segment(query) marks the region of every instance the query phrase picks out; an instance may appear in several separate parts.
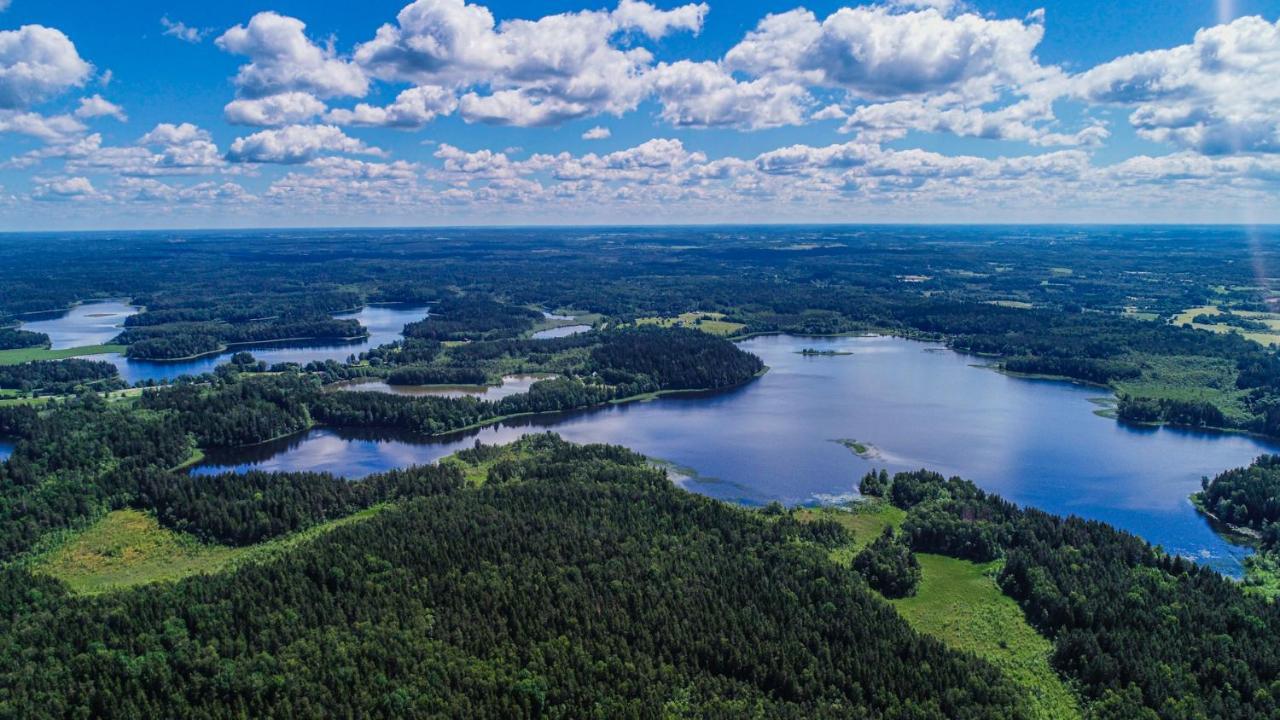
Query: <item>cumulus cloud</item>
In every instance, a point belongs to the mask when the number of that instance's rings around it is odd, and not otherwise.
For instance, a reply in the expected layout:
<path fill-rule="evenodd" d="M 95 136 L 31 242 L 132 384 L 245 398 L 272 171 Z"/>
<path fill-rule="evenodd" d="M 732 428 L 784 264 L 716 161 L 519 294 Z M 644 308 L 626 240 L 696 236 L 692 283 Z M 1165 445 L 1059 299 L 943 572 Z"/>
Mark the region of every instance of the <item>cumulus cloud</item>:
<path fill-rule="evenodd" d="M 25 135 L 50 143 L 64 143 L 72 141 L 86 130 L 86 126 L 72 115 L 61 115 L 47 116 L 32 112 L 0 110 L 0 133 L 7 132 Z"/>
<path fill-rule="evenodd" d="M 652 74 L 653 87 L 662 105 L 661 118 L 674 125 L 703 127 L 728 126 L 753 129 L 800 124 L 811 101 L 808 91 L 797 84 L 766 79 L 738 81 L 717 63 L 679 61 L 672 64 L 662 64 Z"/>
<path fill-rule="evenodd" d="M 74 114 L 77 118 L 88 119 L 103 117 L 112 117 L 122 122 L 127 122 L 127 117 L 122 107 L 104 99 L 101 95 L 97 94 L 79 100 L 79 105 Z"/>
<path fill-rule="evenodd" d="M 92 66 L 81 58 L 71 40 L 59 30 L 38 25 L 26 25 L 16 30 L 0 31 L 0 109 L 25 109 L 56 96 L 73 87 L 81 87 L 92 73 Z"/>
<path fill-rule="evenodd" d="M 451 114 L 459 106 L 453 90 L 438 86 L 427 85 L 410 88 L 400 93 L 394 102 L 384 107 L 361 103 L 352 109 L 337 109 L 330 111 L 326 117 L 327 121 L 342 125 L 377 126 L 407 129 L 421 128 L 439 116 Z"/>
<path fill-rule="evenodd" d="M 1043 37 L 1044 25 L 1037 20 L 996 20 L 969 13 L 949 18 L 934 8 L 900 14 L 880 5 L 839 9 L 820 22 L 811 11 L 800 9 L 766 17 L 746 38 L 727 53 L 725 61 L 728 68 L 759 76 L 773 76 L 814 85 L 843 88 L 864 99 L 900 98 L 947 91 L 983 95 L 999 84 L 1023 84 L 1045 75 L 1032 53 Z"/>
<path fill-rule="evenodd" d="M 44 201 L 58 201 L 79 200 L 95 197 L 97 192 L 89 179 L 84 177 L 70 177 L 66 178 L 50 179 L 37 182 L 32 194 L 33 199 Z"/>
<path fill-rule="evenodd" d="M 1076 95 L 1089 101 L 1134 107 L 1129 120 L 1143 137 L 1212 155 L 1240 152 L 1280 152 L 1280 81 L 1280 22 L 1271 23 L 1258 17 L 1243 17 L 1231 23 L 1200 30 L 1189 45 L 1125 56 L 1092 69 L 1076 79 Z"/>
<path fill-rule="evenodd" d="M 172 21 L 166 16 L 161 18 L 161 24 L 164 29 L 163 33 L 164 35 L 173 37 L 189 43 L 200 43 L 212 31 L 204 29 L 187 25 L 181 21 Z"/>
<path fill-rule="evenodd" d="M 281 128 L 266 130 L 236 139 L 232 144 L 226 156 L 229 161 L 237 163 L 262 163 L 295 164 L 307 162 L 323 154 L 345 153 L 379 155 L 383 152 L 343 133 L 340 128 L 330 125 L 292 125 Z"/>
<path fill-rule="evenodd" d="M 603 140 L 611 137 L 611 132 L 608 128 L 601 126 L 595 126 L 585 131 L 581 137 L 585 140 Z"/>
<path fill-rule="evenodd" d="M 224 51 L 250 57 L 250 62 L 240 68 L 235 78 L 236 87 L 244 98 L 258 98 L 286 92 L 301 91 L 321 97 L 365 96 L 369 82 L 359 67 L 337 57 L 333 49 L 319 47 L 305 35 L 305 23 L 295 18 L 268 11 L 255 14 L 247 25 L 235 25 L 214 41 Z"/>
<path fill-rule="evenodd" d="M 244 98 L 233 100 L 224 107 L 224 116 L 228 122 L 235 124 L 266 127 L 302 123 L 308 121 L 325 112 L 327 108 L 325 104 L 307 92 L 293 91 L 257 98 Z"/>
<path fill-rule="evenodd" d="M 635 109 L 648 93 L 645 74 L 654 61 L 651 52 L 643 47 L 618 45 L 618 34 L 633 31 L 653 41 L 676 31 L 699 32 L 708 7 L 704 4 L 689 4 L 664 12 L 643 1 L 625 0 L 613 11 L 585 11 L 548 15 L 534 20 L 514 19 L 497 24 L 488 8 L 458 0 L 417 0 L 401 10 L 395 24 L 382 25 L 374 38 L 356 48 L 354 60 L 371 74 L 385 80 L 473 89 L 462 96 L 459 109 L 467 121 L 525 126 L 554 124 L 585 116 L 606 113 L 619 114 Z M 484 95 L 476 86 L 489 89 Z"/>

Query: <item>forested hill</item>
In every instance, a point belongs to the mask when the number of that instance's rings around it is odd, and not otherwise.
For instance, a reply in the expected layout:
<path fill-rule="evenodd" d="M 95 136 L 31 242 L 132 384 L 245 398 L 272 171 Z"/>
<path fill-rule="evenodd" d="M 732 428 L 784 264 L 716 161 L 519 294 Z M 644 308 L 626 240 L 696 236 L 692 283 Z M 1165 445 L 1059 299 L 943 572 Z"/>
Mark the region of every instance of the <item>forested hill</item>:
<path fill-rule="evenodd" d="M 275 560 L 230 572 L 85 599 L 71 596 L 54 581 L 11 567 L 0 581 L 0 718 L 283 717 L 651 718 L 678 717 L 999 719 L 1026 717 L 1018 691 L 992 667 L 915 633 L 849 569 L 828 562 L 812 526 L 780 522 L 679 490 L 640 457 L 619 448 L 570 446 L 552 437 L 526 440 L 524 456 L 503 462 L 481 489 L 465 490 L 446 482 L 420 485 L 416 496 L 363 522 L 340 528 Z"/>

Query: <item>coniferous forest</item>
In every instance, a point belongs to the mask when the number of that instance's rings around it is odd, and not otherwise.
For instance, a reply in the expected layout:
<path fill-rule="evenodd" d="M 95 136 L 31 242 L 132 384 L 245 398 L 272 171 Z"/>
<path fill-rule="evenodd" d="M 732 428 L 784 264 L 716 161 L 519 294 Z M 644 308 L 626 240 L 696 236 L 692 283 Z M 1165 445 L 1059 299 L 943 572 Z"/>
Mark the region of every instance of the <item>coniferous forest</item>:
<path fill-rule="evenodd" d="M 588 232 L 452 231 L 425 237 L 303 233 L 256 245 L 237 232 L 170 244 L 162 235 L 50 238 L 42 246 L 15 243 L 0 263 L 0 614 L 0 718 L 279 717 L 1036 719 L 1049 716 L 1028 664 L 1062 685 L 1073 718 L 1278 718 L 1280 706 L 1280 460 L 1272 455 L 1207 476 L 1194 503 L 1216 530 L 1252 548 L 1240 580 L 1107 524 L 1015 504 L 972 481 L 931 471 L 872 471 L 880 449 L 847 439 L 850 501 L 738 504 L 682 489 L 679 472 L 617 444 L 578 444 L 534 429 L 508 445 L 473 443 L 463 431 L 671 402 L 728 400 L 774 372 L 741 339 L 768 333 L 897 335 L 962 352 L 975 371 L 1083 382 L 1111 402 L 1087 421 L 1152 433 L 1156 424 L 1280 437 L 1280 357 L 1263 336 L 1274 308 L 1250 280 L 1238 238 L 1222 236 L 1209 252 L 1198 236 L 1033 231 L 991 243 L 989 231 L 951 229 L 927 242 L 889 228 L 873 233 L 744 228 L 732 243 L 709 231 L 668 229 L 596 237 Z M 440 441 L 466 437 L 466 448 L 436 461 L 347 477 L 315 469 L 226 468 L 199 472 L 204 454 L 265 448 L 323 431 Z M 76 303 L 124 297 L 138 310 L 112 329 L 111 345 L 84 356 L 22 326 Z M 350 341 L 370 334 L 357 320 L 334 318 L 384 302 L 425 308 L 396 340 L 301 363 L 259 359 L 276 341 Z M 133 361 L 169 361 L 222 352 L 210 371 L 131 383 L 118 370 Z M 1001 621 L 965 631 L 975 587 L 1004 609 Z M 867 362 L 856 352 L 815 351 L 805 362 Z M 917 622 L 908 603 L 945 615 L 944 632 Z M 734 417 L 702 432 L 735 432 Z M 522 376 L 518 392 L 487 394 Z"/>

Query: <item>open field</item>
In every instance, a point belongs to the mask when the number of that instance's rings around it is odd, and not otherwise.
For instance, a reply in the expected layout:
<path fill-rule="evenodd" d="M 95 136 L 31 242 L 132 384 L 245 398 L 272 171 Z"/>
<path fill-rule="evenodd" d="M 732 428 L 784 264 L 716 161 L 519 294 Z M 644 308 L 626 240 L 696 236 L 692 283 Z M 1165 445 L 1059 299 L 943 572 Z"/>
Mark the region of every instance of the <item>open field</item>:
<path fill-rule="evenodd" d="M 854 556 L 878 537 L 886 527 L 899 527 L 906 516 L 906 512 L 886 502 L 873 499 L 851 505 L 847 508 L 830 507 L 802 508 L 795 511 L 796 518 L 802 522 L 811 521 L 820 519 L 837 521 L 853 535 L 852 544 L 832 550 L 831 558 L 838 563 L 847 564 L 851 562 Z"/>
<path fill-rule="evenodd" d="M 712 334 L 725 336 L 734 334 L 745 328 L 744 324 L 726 321 L 724 313 L 706 312 L 687 312 L 675 317 L 645 317 L 637 319 L 636 325 L 654 325 L 662 327 L 684 327 L 696 329 Z"/>
<path fill-rule="evenodd" d="M 1217 315 L 1223 312 L 1218 306 L 1206 305 L 1186 309 L 1173 318 L 1172 323 L 1176 325 L 1190 324 L 1195 328 L 1219 333 L 1238 332 L 1248 339 L 1265 346 L 1280 345 L 1280 315 L 1253 311 L 1238 311 L 1234 314 L 1242 317 L 1263 322 L 1271 328 L 1271 332 L 1247 331 L 1221 324 L 1192 323 L 1192 319 L 1200 315 Z"/>
<path fill-rule="evenodd" d="M 113 353 L 123 353 L 126 348 L 122 345 L 96 345 L 54 350 L 41 347 L 26 348 L 0 351 L 0 365 L 13 365 L 40 360 L 56 360 L 74 357 L 88 356 Z"/>
<path fill-rule="evenodd" d="M 995 563 L 979 564 L 938 555 L 917 554 L 924 575 L 916 596 L 892 601 L 896 609 L 919 631 L 936 637 L 954 649 L 972 652 L 995 665 L 1027 692 L 1032 717 L 1047 720 L 1083 717 L 1078 700 L 1049 664 L 1052 643 L 1037 633 L 1026 621 L 1021 610 L 1013 600 L 1002 594 L 994 581 Z"/>
<path fill-rule="evenodd" d="M 94 594 L 151 583 L 176 580 L 193 575 L 215 573 L 242 563 L 266 558 L 340 526 L 370 517 L 387 506 L 378 506 L 285 537 L 248 547 L 231 547 L 200 542 L 193 537 L 161 526 L 152 515 L 136 510 L 117 510 L 109 513 L 87 528 L 71 536 L 35 560 L 32 570 L 61 579 L 76 593 Z"/>

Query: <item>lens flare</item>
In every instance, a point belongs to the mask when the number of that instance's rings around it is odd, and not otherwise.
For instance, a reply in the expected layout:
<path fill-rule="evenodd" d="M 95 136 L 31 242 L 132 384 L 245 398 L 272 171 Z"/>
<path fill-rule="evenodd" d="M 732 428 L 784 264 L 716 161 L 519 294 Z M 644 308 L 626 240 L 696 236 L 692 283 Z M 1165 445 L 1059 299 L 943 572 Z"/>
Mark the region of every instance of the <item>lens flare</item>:
<path fill-rule="evenodd" d="M 1216 5 L 1217 5 L 1218 23 L 1222 24 L 1231 22 L 1236 17 L 1236 5 L 1235 0 L 1217 0 Z"/>

